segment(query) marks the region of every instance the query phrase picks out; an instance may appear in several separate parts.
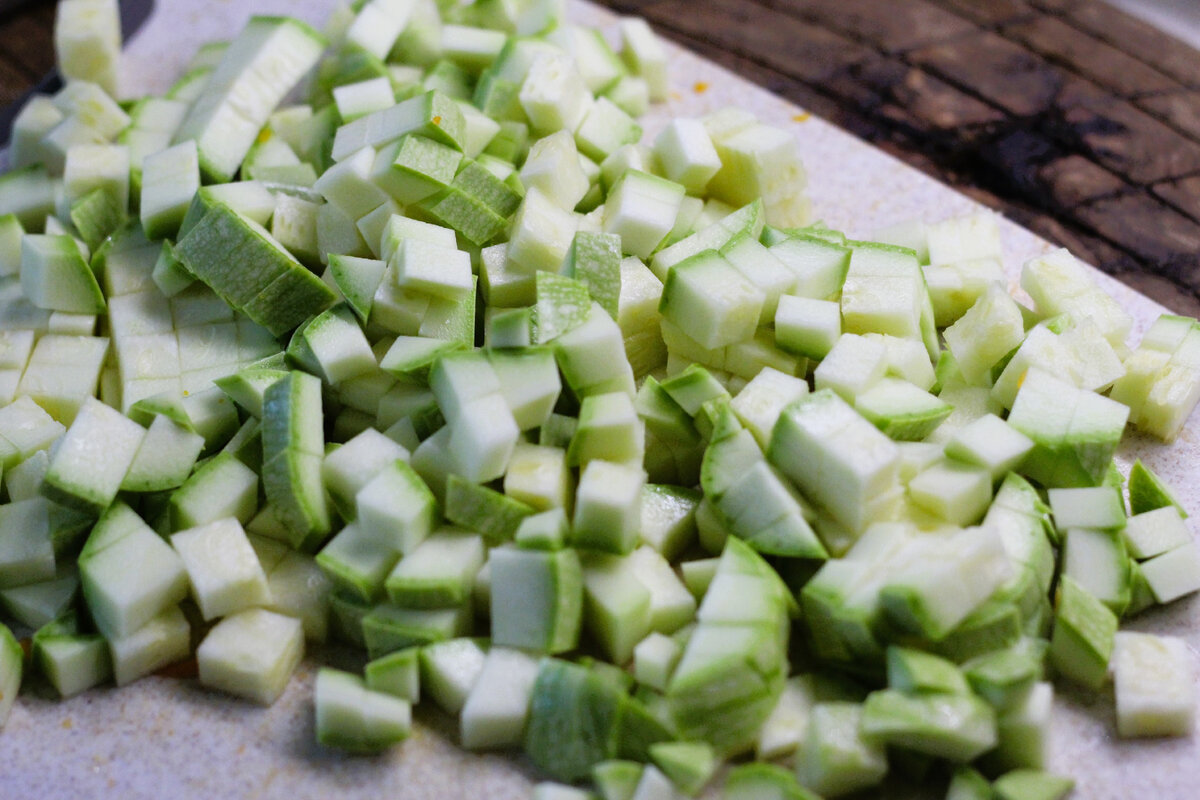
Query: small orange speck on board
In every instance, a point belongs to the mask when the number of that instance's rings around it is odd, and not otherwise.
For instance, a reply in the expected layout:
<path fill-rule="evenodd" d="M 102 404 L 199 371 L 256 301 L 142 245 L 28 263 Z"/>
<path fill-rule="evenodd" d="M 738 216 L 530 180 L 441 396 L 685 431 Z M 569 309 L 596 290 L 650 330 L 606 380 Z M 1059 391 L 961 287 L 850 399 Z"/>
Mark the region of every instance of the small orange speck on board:
<path fill-rule="evenodd" d="M 693 88 L 694 92 L 698 94 L 702 94 L 706 92 L 709 88 L 709 84 L 704 81 L 699 81 L 694 84 Z"/>
<path fill-rule="evenodd" d="M 675 100 L 679 100 L 683 97 L 679 93 L 675 91 L 671 91 L 670 94 L 671 99 Z"/>
<path fill-rule="evenodd" d="M 811 114 L 807 112 L 800 112 L 792 116 L 792 121 L 799 123 L 802 123 L 807 121 L 811 118 Z"/>
<path fill-rule="evenodd" d="M 69 718 L 67 718 L 62 721 L 61 726 L 64 730 L 65 729 L 69 730 L 73 728 L 73 721 Z"/>
<path fill-rule="evenodd" d="M 237 751 L 236 751 L 239 756 L 244 754 L 246 750 L 246 748 L 245 744 L 243 744 L 238 747 Z"/>
<path fill-rule="evenodd" d="M 435 125 L 440 126 L 442 121 L 442 116 L 434 116 L 432 119 L 432 123 Z"/>

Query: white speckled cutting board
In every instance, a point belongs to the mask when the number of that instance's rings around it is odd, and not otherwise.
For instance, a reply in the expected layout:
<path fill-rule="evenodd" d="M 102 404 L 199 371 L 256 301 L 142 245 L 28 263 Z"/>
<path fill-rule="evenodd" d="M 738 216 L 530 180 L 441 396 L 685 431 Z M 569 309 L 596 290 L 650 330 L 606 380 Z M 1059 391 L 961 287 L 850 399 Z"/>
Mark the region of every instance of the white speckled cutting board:
<path fill-rule="evenodd" d="M 432 800 L 526 798 L 535 773 L 514 756 L 466 754 L 455 746 L 453 720 L 422 708 L 411 740 L 375 758 L 349 758 L 319 749 L 313 742 L 311 695 L 314 665 L 307 661 L 277 704 L 267 710 L 206 692 L 191 682 L 150 677 L 122 690 L 100 688 L 63 703 L 36 692 L 23 694 L 0 738 L 0 798 L 271 798 L 428 798 Z M 668 116 L 697 116 L 728 105 L 740 105 L 793 132 L 808 169 L 815 216 L 858 238 L 881 226 L 912 217 L 935 220 L 973 210 L 974 202 L 796 107 L 686 51 L 672 48 L 672 98 L 645 120 L 651 136 Z M 1077 779 L 1076 798 L 1168 800 L 1200 797 L 1200 742 L 1195 738 L 1125 742 L 1115 739 L 1111 692 L 1094 695 L 1064 691 L 1055 700 L 1052 767 Z M 328 0 L 158 0 L 156 11 L 126 49 L 123 78 L 126 96 L 164 91 L 202 43 L 234 34 L 252 12 L 294 14 L 320 26 L 332 5 Z M 1171 448 L 1133 437 L 1120 455 L 1123 469 L 1139 456 L 1177 487 L 1190 513 L 1200 516 L 1200 426 L 1195 417 Z M 1195 656 L 1200 643 L 1200 602 L 1192 598 L 1140 616 L 1128 627 L 1186 637 Z M 1006 264 L 1014 288 L 1022 261 L 1049 248 L 1042 240 L 1013 224 L 1003 224 Z M 1098 272 L 1098 280 L 1136 317 L 1135 338 L 1164 309 Z M 571 6 L 576 22 L 611 27 L 612 14 L 581 2 Z"/>

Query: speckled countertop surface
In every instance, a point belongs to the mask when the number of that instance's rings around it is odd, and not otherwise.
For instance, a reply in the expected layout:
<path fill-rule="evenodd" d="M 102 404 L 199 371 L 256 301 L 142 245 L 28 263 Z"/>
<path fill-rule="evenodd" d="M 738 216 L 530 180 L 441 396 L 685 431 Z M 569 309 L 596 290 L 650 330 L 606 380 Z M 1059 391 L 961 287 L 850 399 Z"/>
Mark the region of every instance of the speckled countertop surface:
<path fill-rule="evenodd" d="M 453 720 L 421 708 L 411 740 L 374 758 L 349 758 L 319 749 L 312 740 L 311 688 L 315 667 L 309 660 L 274 707 L 263 709 L 203 691 L 190 682 L 151 677 L 123 690 L 97 689 L 64 703 L 25 693 L 0 736 L 0 798 L 290 798 L 523 798 L 535 774 L 515 756 L 466 754 L 456 747 Z M 765 120 L 793 131 L 809 172 L 810 192 L 816 216 L 856 237 L 883 225 L 916 216 L 935 220 L 972 210 L 974 202 L 764 91 L 685 51 L 675 50 L 672 65 L 672 99 L 645 121 L 650 136 L 667 116 L 695 116 L 730 104 L 749 108 Z M 1076 798 L 1194 798 L 1200 785 L 1200 741 L 1195 737 L 1175 740 L 1122 742 L 1115 739 L 1111 694 L 1085 695 L 1063 690 L 1055 700 L 1052 767 L 1077 779 Z M 251 12 L 290 13 L 321 24 L 330 4 L 313 0 L 267 2 L 160 0 L 154 16 L 127 47 L 124 84 L 129 95 L 166 89 L 200 43 L 233 34 Z M 1133 437 L 1120 455 L 1123 468 L 1140 456 L 1178 488 L 1190 513 L 1200 515 L 1200 424 L 1195 417 L 1171 448 Z M 1195 653 L 1200 644 L 1200 601 L 1192 598 L 1137 617 L 1129 628 L 1185 636 Z M 1014 287 L 1021 263 L 1048 246 L 1025 230 L 1003 223 L 1006 266 Z M 1135 338 L 1159 314 L 1161 307 L 1100 274 L 1097 279 L 1136 317 Z M 578 23 L 609 25 L 613 16 L 588 4 L 574 3 L 571 10 Z"/>

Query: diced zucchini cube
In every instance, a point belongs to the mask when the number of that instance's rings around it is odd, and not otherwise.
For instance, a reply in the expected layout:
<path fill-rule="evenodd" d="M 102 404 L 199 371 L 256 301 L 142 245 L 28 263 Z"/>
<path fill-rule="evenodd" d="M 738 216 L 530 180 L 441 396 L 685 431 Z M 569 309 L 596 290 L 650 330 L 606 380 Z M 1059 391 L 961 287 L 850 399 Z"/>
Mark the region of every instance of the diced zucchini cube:
<path fill-rule="evenodd" d="M 1018 305 L 1000 283 L 993 283 L 986 292 L 962 317 L 944 332 L 947 347 L 956 359 L 963 375 L 971 384 L 981 384 L 987 380 L 994 365 L 1021 344 L 1025 337 L 1024 322 Z"/>
<path fill-rule="evenodd" d="M 315 558 L 317 564 L 328 579 L 343 596 L 352 597 L 362 602 L 371 602 L 381 594 L 387 575 L 397 562 L 399 555 L 393 543 L 384 535 L 357 522 L 351 522 L 345 526 L 325 544 Z"/>
<path fill-rule="evenodd" d="M 464 410 L 469 403 L 500 391 L 499 379 L 489 360 L 481 352 L 446 352 L 435 362 L 429 373 L 429 384 L 448 424 L 454 424 L 465 416 Z"/>
<path fill-rule="evenodd" d="M 583 398 L 580 409 L 579 422 L 567 453 L 570 465 L 585 465 L 592 460 L 599 459 L 614 462 L 640 461 L 644 447 L 643 430 L 631 398 L 624 392 L 604 393 Z"/>
<path fill-rule="evenodd" d="M 522 742 L 534 686 L 538 673 L 538 661 L 521 651 L 502 647 L 492 647 L 488 653 L 462 707 L 460 720 L 462 746 L 470 750 L 488 749 L 516 745 Z"/>
<path fill-rule="evenodd" d="M 409 454 L 405 448 L 373 429 L 368 429 L 326 455 L 322 463 L 322 476 L 327 489 L 345 516 L 353 516 L 355 498 L 359 491 L 382 470 L 397 460 L 408 460 Z"/>
<path fill-rule="evenodd" d="M 651 547 L 643 545 L 635 550 L 629 557 L 633 573 L 651 594 L 650 608 L 651 626 L 657 632 L 674 633 L 693 619 L 696 612 L 696 602 L 664 557 Z"/>
<path fill-rule="evenodd" d="M 1083 685 L 1093 688 L 1099 687 L 1105 680 L 1118 620 L 1112 611 L 1068 576 L 1064 576 L 1060 583 L 1055 623 L 1049 653 L 1050 661 L 1061 674 Z"/>
<path fill-rule="evenodd" d="M 835 346 L 842 334 L 841 310 L 839 304 L 833 301 L 784 294 L 779 299 L 774 318 L 776 342 L 780 348 L 809 358 L 824 359 Z"/>
<path fill-rule="evenodd" d="M 200 682 L 204 685 L 243 697 L 263 705 L 271 705 L 283 691 L 303 656 L 304 640 L 301 620 L 255 607 L 226 617 L 210 630 L 196 651 Z"/>
<path fill-rule="evenodd" d="M 1192 541 L 1140 563 L 1141 571 L 1156 599 L 1160 603 L 1166 603 L 1193 592 L 1200 590 L 1200 546 Z"/>
<path fill-rule="evenodd" d="M 4 607 L 13 620 L 36 630 L 65 614 L 74 604 L 79 587 L 78 573 L 74 565 L 64 564 L 57 567 L 55 578 L 0 590 L 0 607 Z M 52 544 L 57 543 L 55 533 L 51 532 Z"/>
<path fill-rule="evenodd" d="M 1086 528 L 1061 529 L 1064 540 L 1064 551 L 1061 568 L 1063 574 L 1071 577 L 1084 589 L 1111 608 L 1118 615 L 1122 614 L 1128 604 L 1130 596 L 1130 583 L 1129 560 L 1121 537 L 1116 531 Z"/>
<path fill-rule="evenodd" d="M 958 525 L 970 525 L 982 517 L 992 499 L 992 475 L 988 469 L 946 459 L 925 470 L 910 480 L 908 484 L 908 494 L 914 503 L 948 521 Z"/>
<path fill-rule="evenodd" d="M 335 87 L 332 91 L 333 99 L 342 120 L 348 122 L 370 113 L 390 107 L 395 104 L 396 97 L 389 79 L 383 76 Z"/>
<path fill-rule="evenodd" d="M 589 182 L 580 165 L 578 149 L 570 131 L 562 130 L 534 142 L 519 173 L 521 182 L 527 189 L 536 188 L 565 211 L 572 211 L 588 191 Z"/>
<path fill-rule="evenodd" d="M 574 479 L 569 468 L 567 454 L 562 448 L 549 447 L 518 442 L 515 446 L 504 477 L 504 494 L 541 511 L 554 508 L 564 509 L 569 506 L 574 485 Z"/>
<path fill-rule="evenodd" d="M 673 119 L 655 139 L 654 152 L 667 178 L 681 184 L 690 194 L 702 196 L 709 181 L 721 167 L 721 161 L 703 124 L 698 119 Z"/>
<path fill-rule="evenodd" d="M 148 238 L 157 239 L 176 236 L 180 225 L 195 193 L 200 187 L 200 175 L 198 151 L 194 141 L 188 140 L 149 156 L 142 162 L 142 185 L 139 211 L 143 228 Z"/>
<path fill-rule="evenodd" d="M 39 308 L 85 314 L 96 314 L 105 310 L 105 301 L 95 277 L 75 239 L 68 235 L 26 234 L 22 241 L 21 269 L 21 288 L 26 298 Z"/>
<path fill-rule="evenodd" d="M 960 669 L 953 663 L 938 656 L 917 650 L 895 646 L 890 646 L 887 651 L 887 661 L 888 687 L 905 693 L 924 692 L 940 692 L 946 694 L 963 694 L 971 691 L 965 677 Z"/>
<path fill-rule="evenodd" d="M 96 634 L 79 634 L 75 612 L 71 612 L 39 628 L 33 638 L 33 660 L 61 697 L 69 697 L 111 679 L 113 664 L 108 645 L 103 636 Z"/>
<path fill-rule="evenodd" d="M 814 705 L 810 716 L 803 746 L 797 758 L 797 774 L 801 784 L 824 796 L 837 796 L 873 786 L 881 782 L 886 771 L 886 757 L 883 745 L 865 737 L 861 731 L 861 724 L 864 714 L 863 705 L 843 702 L 824 702 Z"/>
<path fill-rule="evenodd" d="M 945 445 L 945 452 L 948 457 L 967 463 L 987 468 L 991 472 L 993 480 L 997 481 L 1019 465 L 1021 461 L 1033 448 L 1033 441 L 993 414 L 987 414 L 957 430 Z"/>
<path fill-rule="evenodd" d="M 459 638 L 433 643 L 420 649 L 421 683 L 425 690 L 444 711 L 451 714 L 459 714 L 474 684 L 482 671 L 486 657 L 485 649 L 474 639 Z"/>
<path fill-rule="evenodd" d="M 519 101 L 527 116 L 533 130 L 545 136 L 559 130 L 575 131 L 593 100 L 575 65 L 574 60 L 565 53 L 547 52 L 535 56 L 520 89 Z"/>
<path fill-rule="evenodd" d="M 605 203 L 602 227 L 604 232 L 621 235 L 623 252 L 645 259 L 649 258 L 673 228 L 685 193 L 684 187 L 674 182 L 638 170 L 628 170 L 610 191 Z"/>
<path fill-rule="evenodd" d="M 236 519 L 228 518 L 176 533 L 171 536 L 171 543 L 182 560 L 196 600 L 205 619 L 210 620 L 244 609 L 265 604 L 269 599 L 266 576 L 241 526 Z"/>
<path fill-rule="evenodd" d="M 1068 777 L 1057 775 L 1037 769 L 1015 769 L 997 778 L 992 787 L 993 796 L 999 800 L 1061 800 L 1071 793 L 1074 786 L 1074 780 Z"/>
<path fill-rule="evenodd" d="M 903 379 L 884 377 L 856 397 L 855 409 L 891 438 L 898 441 L 920 441 L 926 439 L 953 411 L 953 406 Z"/>
<path fill-rule="evenodd" d="M 1065 489 L 1049 489 L 1048 496 L 1057 529 L 1078 528 L 1107 529 L 1116 530 L 1125 526 L 1126 520 L 1124 503 L 1119 491 L 1107 486 Z"/>
<path fill-rule="evenodd" d="M 660 312 L 665 320 L 674 324 L 703 347 L 712 349 L 736 343 L 753 337 L 765 298 L 764 293 L 735 269 L 717 252 L 700 253 L 674 266 L 668 275 L 660 304 Z"/>
<path fill-rule="evenodd" d="M 755 746 L 756 757 L 760 759 L 773 758 L 790 755 L 802 746 L 808 718 L 816 698 L 812 676 L 798 675 L 788 680 L 773 711 L 764 723 Z M 785 773 L 791 780 L 795 780 L 794 773 Z"/>
<path fill-rule="evenodd" d="M 172 527 L 177 530 L 196 527 L 232 517 L 241 523 L 248 523 L 257 510 L 258 496 L 258 476 L 232 453 L 223 452 L 208 460 L 171 494 L 169 506 Z"/>
<path fill-rule="evenodd" d="M 8 627 L 0 623 L 0 729 L 7 722 L 21 685 L 24 663 L 24 652 L 16 638 Z"/>
<path fill-rule="evenodd" d="M 512 540 L 518 547 L 535 550 L 556 551 L 565 547 L 569 536 L 569 521 L 562 508 L 554 508 L 522 519 Z"/>
<path fill-rule="evenodd" d="M 115 639 L 130 636 L 166 608 L 184 599 L 187 593 L 187 572 L 178 555 L 126 505 L 119 503 L 110 508 L 98 522 L 79 560 L 82 589 L 97 627 L 108 639 Z M 129 564 L 140 565 L 136 571 L 129 571 Z"/>
<path fill-rule="evenodd" d="M 1183 640 L 1173 637 L 1131 632 L 1118 632 L 1115 638 L 1113 658 L 1113 673 L 1119 734 L 1124 737 L 1147 736 L 1189 736 L 1194 728 L 1195 710 L 1195 690 L 1189 664 L 1191 657 Z"/>
<path fill-rule="evenodd" d="M 648 86 L 650 99 L 656 102 L 666 101 L 668 88 L 667 73 L 667 55 L 665 46 L 645 20 L 639 17 L 625 17 L 620 23 L 620 31 L 622 43 L 621 56 L 628 66 L 645 80 Z"/>
<path fill-rule="evenodd" d="M 1138 459 L 1130 470 L 1128 485 L 1131 512 L 1135 515 L 1170 505 L 1177 509 L 1181 517 L 1186 518 L 1187 514 L 1175 497 L 1173 491 L 1161 477 Z"/>
<path fill-rule="evenodd" d="M 30 499 L 0 505 L 0 588 L 11 588 L 49 580 L 55 577 L 55 555 L 49 520 L 51 503 L 42 497 L 36 496 Z"/>
<path fill-rule="evenodd" d="M 992 708 L 979 698 L 969 693 L 952 694 L 936 692 L 911 694 L 893 689 L 871 692 L 863 706 L 860 730 L 862 735 L 875 741 L 908 749 L 965 764 L 996 745 L 997 739 L 996 717 Z"/>
<path fill-rule="evenodd" d="M 570 651 L 577 646 L 581 624 L 583 600 L 583 578 L 579 559 L 574 550 L 540 551 L 504 546 L 491 551 L 489 556 L 491 591 L 490 603 L 493 641 L 498 645 L 550 653 Z"/>
<path fill-rule="evenodd" d="M 1053 686 L 1047 682 L 1038 682 L 1027 690 L 1020 700 L 999 714 L 997 724 L 999 739 L 994 755 L 998 767 L 1013 768 L 1044 768 L 1049 760 L 1049 731 L 1053 699 Z"/>
<path fill-rule="evenodd" d="M 897 486 L 899 454 L 895 444 L 831 390 L 821 390 L 795 401 L 784 409 L 773 431 L 766 457 L 807 496 L 820 505 L 845 526 L 856 532 L 864 529 L 874 513 L 869 502 Z"/>
<path fill-rule="evenodd" d="M 414 647 L 397 651 L 368 662 L 364 669 L 364 677 L 367 688 L 373 691 L 387 693 L 412 703 L 418 702 L 420 697 L 420 648 Z"/>
<path fill-rule="evenodd" d="M 385 584 L 390 600 L 397 605 L 408 608 L 443 608 L 461 606 L 469 597 L 476 575 L 486 559 L 481 536 L 450 531 L 440 531 L 432 534 L 403 556 L 388 576 Z"/>
<path fill-rule="evenodd" d="M 44 493 L 56 502 L 95 513 L 102 511 L 112 503 L 146 433 L 145 429 L 99 401 L 89 398 L 81 408 L 51 459 L 44 483 Z"/>
<path fill-rule="evenodd" d="M 512 222 L 507 252 L 508 260 L 507 267 L 515 272 L 531 275 L 540 270 L 555 272 L 559 269 L 569 249 L 578 227 L 575 217 L 535 186 L 529 188 Z"/>
<path fill-rule="evenodd" d="M 584 563 L 584 622 L 591 634 L 597 638 L 606 653 L 614 663 L 623 664 L 629 661 L 637 644 L 651 631 L 651 594 L 635 573 L 629 558 L 593 553 L 588 555 Z"/>
<path fill-rule="evenodd" d="M 108 639 L 113 663 L 113 676 L 118 687 L 123 686 L 168 665 L 187 657 L 190 652 L 191 629 L 185 616 L 179 606 L 171 605 L 129 635 Z"/>
<path fill-rule="evenodd" d="M 582 155 L 598 162 L 602 161 L 625 145 L 638 142 L 644 130 L 629 113 L 609 97 L 599 97 L 591 104 L 574 134 L 575 141 Z"/>
<path fill-rule="evenodd" d="M 582 324 L 559 336 L 554 343 L 556 360 L 566 382 L 579 397 L 619 390 L 627 391 L 631 396 L 636 392 L 632 370 L 624 355 L 624 343 L 621 331 L 617 324 L 598 303 L 593 302 Z"/>
<path fill-rule="evenodd" d="M 355 496 L 357 518 L 362 526 L 391 542 L 395 551 L 404 554 L 412 552 L 429 534 L 432 529 L 436 508 L 436 501 L 428 486 L 405 461 L 396 460 L 379 471 Z"/>
<path fill-rule="evenodd" d="M 356 753 L 374 753 L 405 739 L 411 731 L 411 703 L 386 693 L 368 690 L 362 679 L 355 675 L 330 668 L 322 668 L 318 673 L 314 689 L 314 703 L 316 710 L 316 736 L 318 743 Z"/>
<path fill-rule="evenodd" d="M 513 353 L 490 352 L 488 358 L 499 383 L 499 391 L 506 401 L 519 428 L 524 431 L 542 426 L 550 415 L 561 393 L 561 381 L 553 352 L 546 349 L 532 349 Z"/>
<path fill-rule="evenodd" d="M 304 367 L 319 372 L 329 384 L 338 384 L 376 369 L 376 359 L 364 334 L 351 309 L 343 305 L 324 312 L 300 328 L 295 335 L 289 348 L 289 354 L 300 339 L 311 360 L 311 365 L 305 362 Z"/>
<path fill-rule="evenodd" d="M 596 460 L 584 467 L 576 494 L 573 521 L 573 541 L 577 546 L 617 553 L 629 553 L 636 543 L 637 529 L 640 518 L 641 492 L 647 478 L 641 467 Z"/>
<path fill-rule="evenodd" d="M 671 675 L 682 654 L 681 646 L 671 637 L 654 631 L 634 647 L 633 664 L 633 672 L 638 683 L 659 691 L 665 691 Z"/>
<path fill-rule="evenodd" d="M 1176 507 L 1170 505 L 1136 513 L 1128 519 L 1122 531 L 1122 536 L 1131 556 L 1138 559 L 1148 559 L 1187 544 L 1192 540 L 1192 535 L 1179 511 Z"/>
<path fill-rule="evenodd" d="M 398 286 L 408 290 L 419 291 L 450 299 L 458 299 L 473 291 L 470 258 L 467 253 L 455 249 L 447 248 L 413 239 L 401 240 L 391 263 L 394 278 Z"/>

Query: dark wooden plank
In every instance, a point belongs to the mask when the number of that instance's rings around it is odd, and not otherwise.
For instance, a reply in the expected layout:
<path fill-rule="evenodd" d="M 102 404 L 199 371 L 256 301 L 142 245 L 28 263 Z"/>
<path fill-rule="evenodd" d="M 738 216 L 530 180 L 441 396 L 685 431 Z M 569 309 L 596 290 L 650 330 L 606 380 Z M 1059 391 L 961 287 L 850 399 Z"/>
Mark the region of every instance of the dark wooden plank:
<path fill-rule="evenodd" d="M 1067 11 L 1067 19 L 1087 31 L 1193 88 L 1200 88 L 1200 52 L 1181 40 L 1171 37 L 1149 23 L 1125 13 L 1099 0 L 1076 0 Z"/>
<path fill-rule="evenodd" d="M 932 70 L 962 87 L 968 87 L 984 99 L 1016 116 L 1034 116 L 1051 108 L 1064 80 L 1061 71 L 1021 46 L 990 31 L 980 31 L 958 39 L 916 50 L 907 55 L 911 61 Z"/>
<path fill-rule="evenodd" d="M 999 110 L 978 100 L 919 68 L 911 67 L 906 69 L 902 80 L 892 86 L 890 100 L 881 110 L 887 117 L 908 122 L 919 130 L 940 132 L 953 131 L 959 136 L 966 136 L 966 128 L 984 126 L 1001 121 L 1004 117 Z"/>
<path fill-rule="evenodd" d="M 19 100 L 33 83 L 25 72 L 17 69 L 4 61 L 0 59 L 0 106 L 6 106 Z"/>
<path fill-rule="evenodd" d="M 1128 190 L 1129 186 L 1117 176 L 1077 153 L 1052 160 L 1038 169 L 1038 181 L 1048 192 L 1051 203 L 1059 209 L 1070 210 L 1083 203 Z"/>
<path fill-rule="evenodd" d="M 1200 175 L 1165 182 L 1154 186 L 1152 190 L 1155 195 L 1195 220 L 1200 221 Z"/>
<path fill-rule="evenodd" d="M 1130 287 L 1164 306 L 1174 313 L 1200 318 L 1200 298 L 1196 293 L 1183 291 L 1178 284 L 1167 277 L 1140 268 L 1113 273 L 1115 277 Z"/>
<path fill-rule="evenodd" d="M 1163 180 L 1185 176 L 1200 170 L 1200 143 L 1183 135 L 1130 104 L 1116 99 L 1100 88 L 1084 80 L 1073 79 L 1066 82 L 1057 101 L 1064 126 L 1063 135 L 1070 137 L 1101 165 L 1137 184 L 1145 185 Z"/>
<path fill-rule="evenodd" d="M 1115 197 L 1102 199 L 1080 207 L 1077 212 L 1079 219 L 1104 235 L 1109 240 L 1130 251 L 1142 262 L 1156 265 L 1168 278 L 1182 282 L 1194 291 L 1200 288 L 1200 228 L 1200 224 L 1184 215 L 1166 207 L 1151 196 L 1141 191 Z"/>
<path fill-rule="evenodd" d="M 860 114 L 855 104 L 847 103 L 795 78 L 772 69 L 752 59 L 738 55 L 725 48 L 713 45 L 710 41 L 694 38 L 664 25 L 659 25 L 659 32 L 682 45 L 690 48 L 735 73 L 762 86 L 806 110 L 823 118 L 869 141 L 874 141 L 883 135 L 877 123 Z"/>
<path fill-rule="evenodd" d="M 968 19 L 985 26 L 994 26 L 1026 19 L 1039 13 L 1023 0 L 938 0 L 941 4 Z"/>
<path fill-rule="evenodd" d="M 928 0 L 908 0 L 886 4 L 886 9 L 881 8 L 880 0 L 756 0 L 763 5 L 787 13 L 815 20 L 830 28 L 871 43 L 884 52 L 895 53 L 961 36 L 974 31 L 974 26 L 958 15 Z"/>
<path fill-rule="evenodd" d="M 1200 92 L 1189 89 L 1183 89 L 1178 91 L 1165 94 L 1143 97 L 1135 101 L 1136 105 L 1194 140 L 1200 141 Z"/>
<path fill-rule="evenodd" d="M 1121 97 L 1129 98 L 1148 93 L 1172 91 L 1181 88 L 1179 83 L 1136 58 L 1052 16 L 1042 15 L 1028 21 L 1004 27 L 1004 34 L 1022 42 L 1035 51 L 1070 70 L 1112 90 Z"/>
<path fill-rule="evenodd" d="M 1029 0 L 1032 6 L 1040 10 L 1052 13 L 1068 13 L 1076 4 L 1076 0 Z"/>
<path fill-rule="evenodd" d="M 35 81 L 54 67 L 54 53 L 51 40 L 52 28 L 47 28 L 43 10 L 35 7 L 28 13 L 13 13 L 0 18 L 0 57 L 20 72 Z"/>
<path fill-rule="evenodd" d="M 968 137 L 968 129 L 976 129 L 1000 122 L 1004 117 L 1000 111 L 923 70 L 891 57 L 880 57 L 855 66 L 834 76 L 824 84 L 824 88 L 872 113 L 877 114 L 914 132 L 942 137 L 949 131 L 956 137 Z"/>
<path fill-rule="evenodd" d="M 834 32 L 810 24 L 801 19 L 739 0 L 690 0 L 687 13 L 680 13 L 680 4 L 676 2 L 661 2 L 642 7 L 641 12 L 652 22 L 700 41 L 712 48 L 722 48 L 803 81 L 820 82 L 850 65 L 871 57 L 875 52 Z"/>
<path fill-rule="evenodd" d="M 1077 257 L 1111 275 L 1122 275 L 1139 269 L 1139 262 L 1129 253 L 1073 223 L 1067 222 L 1057 216 L 1023 208 L 1014 208 L 1009 212 L 1013 221 L 1040 235 L 1049 241 L 1065 247 Z M 1176 285 L 1174 291 L 1178 294 L 1183 294 Z"/>

